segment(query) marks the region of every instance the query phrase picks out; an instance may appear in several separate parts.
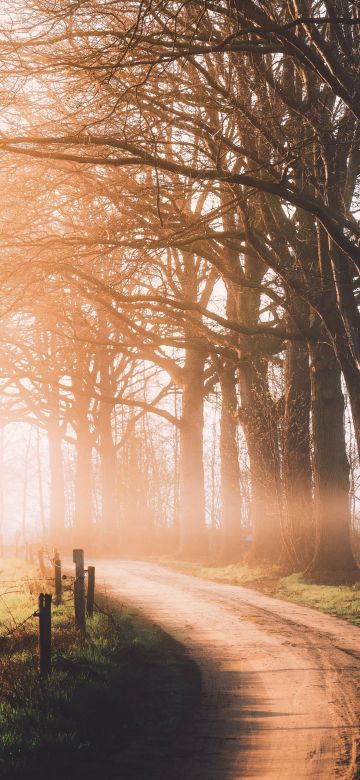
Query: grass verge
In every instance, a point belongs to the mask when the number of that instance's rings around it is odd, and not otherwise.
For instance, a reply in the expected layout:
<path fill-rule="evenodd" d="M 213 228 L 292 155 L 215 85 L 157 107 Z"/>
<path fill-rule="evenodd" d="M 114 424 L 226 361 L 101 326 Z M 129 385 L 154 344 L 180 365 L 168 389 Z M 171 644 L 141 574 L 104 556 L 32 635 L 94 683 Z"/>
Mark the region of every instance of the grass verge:
<path fill-rule="evenodd" d="M 104 614 L 97 614 L 88 624 L 86 639 L 82 641 L 73 627 L 72 593 L 65 594 L 63 604 L 53 608 L 53 661 L 51 678 L 44 685 L 40 684 L 38 671 L 36 618 L 30 620 L 21 628 L 10 634 L 16 624 L 21 622 L 36 609 L 38 591 L 45 588 L 34 568 L 14 560 L 0 563 L 0 656 L 0 776 L 12 780 L 56 778 L 86 778 L 92 780 L 159 778 L 170 777 L 169 756 L 173 744 L 190 715 L 198 683 L 196 671 L 178 646 L 160 630 L 119 606 L 113 609 L 111 620 Z M 10 585 L 10 580 L 17 580 L 17 586 Z"/>
<path fill-rule="evenodd" d="M 234 585 L 238 585 L 255 590 L 273 597 L 317 609 L 321 611 L 347 620 L 356 625 L 360 626 L 360 585 L 348 586 L 340 586 L 320 585 L 307 582 L 300 573 L 284 577 L 275 569 L 250 567 L 244 564 L 234 564 L 226 566 L 221 566 L 183 562 L 166 559 L 160 559 L 160 564 L 197 577 Z"/>

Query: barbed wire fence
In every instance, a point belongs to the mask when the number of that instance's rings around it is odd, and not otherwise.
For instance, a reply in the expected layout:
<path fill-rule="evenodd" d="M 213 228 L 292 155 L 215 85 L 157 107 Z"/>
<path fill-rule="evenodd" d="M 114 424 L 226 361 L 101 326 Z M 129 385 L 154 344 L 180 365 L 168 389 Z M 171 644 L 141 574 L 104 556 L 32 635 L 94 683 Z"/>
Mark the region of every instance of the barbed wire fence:
<path fill-rule="evenodd" d="M 0 594 L 0 599 L 8 613 L 13 624 L 0 633 L 0 650 L 2 643 L 21 634 L 30 622 L 38 618 L 40 673 L 46 675 L 50 672 L 51 658 L 51 618 L 52 596 L 56 588 L 56 562 L 59 562 L 59 555 L 56 550 L 52 556 L 47 549 L 41 548 L 39 558 L 39 570 L 32 576 L 23 576 L 0 580 L 0 588 L 5 588 Z M 87 610 L 88 617 L 92 616 L 94 611 L 107 617 L 114 628 L 118 629 L 118 625 L 112 612 L 99 604 L 95 599 L 95 568 L 91 566 L 86 569 L 82 565 L 79 570 L 76 564 L 77 575 L 73 576 L 66 572 L 61 577 L 61 583 L 60 598 L 55 601 L 55 606 L 59 609 L 73 609 L 75 614 L 75 625 L 82 630 L 81 634 L 85 635 L 85 597 L 88 601 Z M 27 588 L 31 596 L 37 593 L 39 603 L 37 609 L 33 609 L 25 618 L 17 620 L 5 597 L 23 593 Z M 45 576 L 44 570 L 41 565 L 44 553 L 54 570 L 53 576 Z M 91 580 L 88 584 L 87 594 L 85 596 L 85 579 L 89 573 Z M 7 651 L 16 653 L 17 649 L 16 645 L 8 646 Z M 75 553 L 80 553 L 83 562 L 83 550 L 74 550 L 74 562 L 76 562 Z M 45 588 L 53 592 L 48 594 L 42 592 Z M 79 608 L 81 619 L 79 623 Z"/>

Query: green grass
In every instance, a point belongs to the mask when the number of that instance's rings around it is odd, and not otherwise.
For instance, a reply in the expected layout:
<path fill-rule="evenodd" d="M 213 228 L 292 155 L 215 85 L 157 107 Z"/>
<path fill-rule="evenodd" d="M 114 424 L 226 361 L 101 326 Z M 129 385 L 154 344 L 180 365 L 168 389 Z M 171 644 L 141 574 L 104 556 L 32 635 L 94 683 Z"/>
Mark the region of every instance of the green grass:
<path fill-rule="evenodd" d="M 191 575 L 224 583 L 238 585 L 256 590 L 270 596 L 317 609 L 321 611 L 347 620 L 356 625 L 360 625 L 360 585 L 344 586 L 318 585 L 307 581 L 299 574 L 283 577 L 277 569 L 257 567 L 250 567 L 244 564 L 234 564 L 226 566 L 207 565 L 167 560 L 163 559 L 160 563 Z"/>
<path fill-rule="evenodd" d="M 36 618 L 30 621 L 20 630 L 0 641 L 0 776 L 16 780 L 55 778 L 80 778 L 108 780 L 119 778 L 123 780 L 154 776 L 151 772 L 163 762 L 165 767 L 173 741 L 189 715 L 194 670 L 177 645 L 158 629 L 122 608 L 115 609 L 110 620 L 103 614 L 97 614 L 88 622 L 86 638 L 82 641 L 74 628 L 71 593 L 67 593 L 62 605 L 53 608 L 53 654 L 52 675 L 48 682 L 40 683 L 38 670 Z M 36 570 L 16 561 L 2 563 L 1 580 L 30 576 L 31 582 L 23 586 L 21 593 L 9 593 L 0 600 L 0 636 L 36 609 L 37 593 L 46 586 L 37 577 Z M 102 598 L 102 606 L 114 607 Z"/>

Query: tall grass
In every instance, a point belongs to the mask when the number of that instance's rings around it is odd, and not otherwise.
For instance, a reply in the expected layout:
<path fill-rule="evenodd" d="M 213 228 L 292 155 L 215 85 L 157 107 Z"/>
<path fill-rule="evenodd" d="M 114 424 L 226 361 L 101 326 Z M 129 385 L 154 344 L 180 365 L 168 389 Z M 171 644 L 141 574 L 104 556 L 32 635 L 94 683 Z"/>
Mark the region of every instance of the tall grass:
<path fill-rule="evenodd" d="M 0 641 L 0 776 L 16 780 L 32 778 L 100 778 L 104 780 L 146 777 L 151 764 L 157 764 L 183 717 L 187 694 L 186 661 L 161 632 L 122 608 L 118 608 L 110 621 L 105 614 L 97 614 L 88 623 L 85 639 L 75 631 L 71 591 L 64 594 L 64 602 L 52 609 L 53 625 L 52 675 L 47 681 L 39 681 L 36 618 L 25 623 L 23 628 L 4 636 L 36 609 L 38 592 L 50 586 L 38 577 L 35 568 L 15 561 L 7 561 L 0 572 L 0 580 L 20 579 L 28 581 L 0 599 L 0 618 L 3 637 Z"/>
<path fill-rule="evenodd" d="M 283 577 L 277 568 L 261 567 L 251 567 L 242 563 L 225 566 L 207 565 L 175 561 L 164 559 L 160 562 L 185 573 L 202 578 L 229 584 L 241 586 L 255 590 L 270 596 L 313 608 L 347 620 L 356 625 L 360 625 L 360 583 L 353 586 L 342 586 L 320 585 L 306 581 L 300 574 Z"/>

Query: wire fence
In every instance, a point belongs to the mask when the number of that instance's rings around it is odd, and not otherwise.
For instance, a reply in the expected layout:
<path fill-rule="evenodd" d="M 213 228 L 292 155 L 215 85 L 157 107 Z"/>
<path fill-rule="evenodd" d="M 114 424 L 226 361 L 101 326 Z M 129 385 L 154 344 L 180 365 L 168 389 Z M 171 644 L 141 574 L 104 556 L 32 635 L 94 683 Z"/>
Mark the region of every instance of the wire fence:
<path fill-rule="evenodd" d="M 11 629 L 4 634 L 0 634 L 0 640 L 5 639 L 14 634 L 19 630 L 23 628 L 25 624 L 27 624 L 30 620 L 36 618 L 34 617 L 38 617 L 38 611 L 34 611 L 26 618 L 22 621 L 17 624 Z"/>
<path fill-rule="evenodd" d="M 86 612 L 89 619 L 93 616 L 94 610 L 106 617 L 116 631 L 120 628 L 113 614 L 95 600 L 95 566 L 84 567 L 84 551 L 80 549 L 73 550 L 73 560 L 75 564 L 75 577 L 67 573 L 61 576 L 61 561 L 58 551 L 54 551 L 54 556 L 50 556 L 47 550 L 40 549 L 38 554 L 39 564 L 39 571 L 30 576 L 0 580 L 0 587 L 6 588 L 0 594 L 0 600 L 7 610 L 13 624 L 0 634 L 0 643 L 24 631 L 26 625 L 33 620 L 38 618 L 38 638 L 39 668 L 40 678 L 45 679 L 51 672 L 52 638 L 52 603 L 59 609 L 72 609 L 74 616 L 74 626 L 78 631 L 78 636 L 84 639 L 86 635 Z M 6 599 L 23 592 L 25 588 L 29 588 L 29 593 L 33 598 L 35 590 L 38 596 L 38 609 L 32 611 L 24 618 L 17 621 Z M 53 569 L 53 575 L 49 576 L 44 564 L 44 553 L 46 554 Z M 19 646 L 18 642 L 13 644 L 6 645 L 6 650 L 9 655 L 17 652 Z M 51 583 L 51 592 L 44 593 L 47 583 Z M 87 590 L 85 586 L 85 581 L 88 577 Z M 0 625 L 5 626 L 4 621 L 0 621 Z M 53 603 L 53 594 L 55 598 Z"/>
<path fill-rule="evenodd" d="M 94 598 L 95 578 L 95 567 L 84 568 L 83 561 L 83 550 L 77 550 L 73 553 L 80 553 L 81 564 L 80 571 L 76 565 L 76 576 L 71 575 L 67 572 L 61 575 L 61 564 L 59 553 L 55 550 L 52 556 L 45 547 L 38 549 L 38 568 L 31 577 L 30 575 L 4 579 L 0 579 L 0 600 L 8 612 L 12 625 L 6 625 L 5 621 L 0 621 L 3 630 L 0 634 L 0 642 L 10 638 L 24 630 L 24 627 L 34 619 L 39 619 L 39 637 L 41 633 L 41 600 L 42 592 L 51 583 L 50 589 L 55 596 L 54 606 L 59 609 L 70 609 L 74 610 L 76 628 L 85 628 L 85 579 L 89 573 L 89 582 L 87 592 L 87 599 L 88 615 L 92 616 L 94 609 L 97 613 L 105 615 L 114 628 L 119 628 L 112 612 L 100 605 Z M 11 597 L 23 593 L 29 588 L 29 593 L 33 598 L 36 593 L 39 598 L 39 608 L 31 610 L 28 615 L 20 620 L 16 619 L 6 597 Z M 79 609 L 79 591 L 82 602 L 82 610 L 83 625 L 79 625 L 79 617 L 77 613 Z M 50 577 L 49 568 L 44 566 L 44 555 L 48 560 L 53 570 Z M 6 649 L 10 652 L 16 652 L 16 646 L 9 645 Z M 91 593 L 91 609 L 89 612 L 89 593 Z M 57 569 L 60 565 L 60 575 Z M 52 595 L 50 595 L 50 603 L 52 600 Z"/>
<path fill-rule="evenodd" d="M 9 579 L 0 580 L 0 587 L 6 587 L 6 591 L 0 592 L 0 598 L 8 612 L 14 625 L 9 628 L 4 632 L 0 634 L 0 642 L 14 635 L 32 620 L 39 617 L 39 613 L 38 609 L 34 610 L 25 618 L 19 621 L 16 620 L 5 597 L 24 593 L 24 589 L 37 584 L 37 592 L 40 593 L 40 585 L 47 583 L 55 584 L 55 574 L 52 576 L 45 576 L 39 571 L 32 576 L 20 577 Z M 85 570 L 83 575 L 76 577 L 67 573 L 62 575 L 61 602 L 55 606 L 62 607 L 72 607 L 74 603 L 75 588 L 77 583 L 84 580 L 88 571 Z M 48 551 L 44 549 L 47 557 L 53 567 L 55 563 L 55 556 L 51 556 Z M 64 581 L 69 581 L 69 584 L 64 585 Z M 0 621 L 0 624 L 4 625 L 4 621 Z M 12 585 L 17 587 L 7 587 Z"/>

